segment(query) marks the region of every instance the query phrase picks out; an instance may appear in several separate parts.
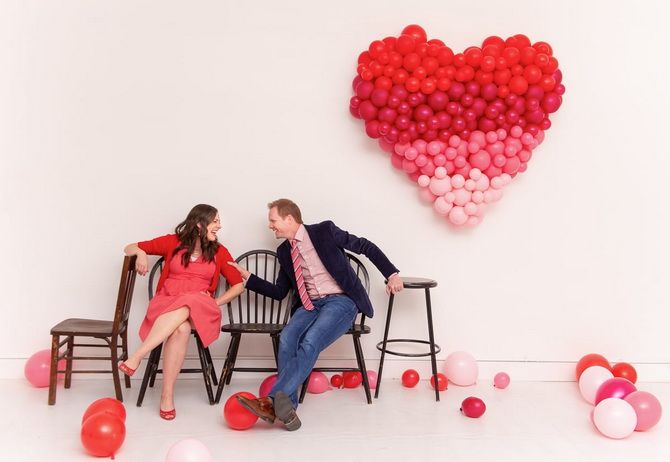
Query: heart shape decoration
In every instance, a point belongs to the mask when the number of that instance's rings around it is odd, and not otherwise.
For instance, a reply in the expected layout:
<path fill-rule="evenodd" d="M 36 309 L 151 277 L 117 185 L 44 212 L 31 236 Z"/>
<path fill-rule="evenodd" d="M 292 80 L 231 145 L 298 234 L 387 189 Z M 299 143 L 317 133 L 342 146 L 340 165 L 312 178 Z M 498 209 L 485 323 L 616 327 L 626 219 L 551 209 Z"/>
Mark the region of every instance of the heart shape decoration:
<path fill-rule="evenodd" d="M 433 205 L 434 210 L 456 226 L 479 224 L 488 204 L 498 201 L 502 196 L 502 191 L 518 173 L 524 172 L 535 148 L 544 140 L 544 132 L 552 126 L 548 115 L 559 110 L 565 89 L 551 46 L 545 42 L 531 43 L 527 36 L 519 34 L 505 39 L 495 36 L 487 37 L 480 47 L 473 46 L 456 54 L 440 40 L 427 38 L 425 31 L 418 24 L 405 27 L 400 36 L 376 40 L 358 58 L 357 76 L 353 80 L 354 95 L 350 101 L 350 113 L 365 122 L 366 135 L 378 140 L 382 149 L 390 153 L 393 166 L 404 171 L 419 187 L 420 198 Z"/>

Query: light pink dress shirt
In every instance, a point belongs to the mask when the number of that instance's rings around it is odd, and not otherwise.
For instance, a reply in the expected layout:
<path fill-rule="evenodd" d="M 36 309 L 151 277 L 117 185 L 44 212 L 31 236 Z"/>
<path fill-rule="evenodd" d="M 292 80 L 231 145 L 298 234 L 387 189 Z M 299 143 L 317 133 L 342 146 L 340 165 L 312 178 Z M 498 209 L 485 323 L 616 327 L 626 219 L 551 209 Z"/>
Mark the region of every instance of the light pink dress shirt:
<path fill-rule="evenodd" d="M 302 257 L 302 270 L 306 288 L 310 299 L 317 299 L 328 295 L 344 293 L 341 288 L 328 272 L 320 259 L 308 234 L 305 227 L 301 224 L 295 235 L 296 244 Z"/>

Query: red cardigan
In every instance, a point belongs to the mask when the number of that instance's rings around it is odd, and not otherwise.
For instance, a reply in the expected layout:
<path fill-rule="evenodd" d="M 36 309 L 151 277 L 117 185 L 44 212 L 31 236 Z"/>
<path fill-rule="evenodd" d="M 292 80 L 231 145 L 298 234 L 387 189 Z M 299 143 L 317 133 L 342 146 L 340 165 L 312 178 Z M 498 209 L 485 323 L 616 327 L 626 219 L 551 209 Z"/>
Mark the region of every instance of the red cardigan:
<path fill-rule="evenodd" d="M 160 255 L 165 258 L 165 262 L 156 290 L 156 294 L 160 290 L 168 277 L 170 269 L 170 263 L 175 249 L 179 246 L 180 242 L 176 234 L 170 234 L 146 241 L 138 242 L 138 247 L 142 250 L 151 255 Z M 219 280 L 219 274 L 223 275 L 230 286 L 243 282 L 241 275 L 235 268 L 227 264 L 227 262 L 234 261 L 228 250 L 220 243 L 214 259 L 216 266 L 216 270 L 214 276 L 208 289 L 211 294 L 215 294 Z"/>

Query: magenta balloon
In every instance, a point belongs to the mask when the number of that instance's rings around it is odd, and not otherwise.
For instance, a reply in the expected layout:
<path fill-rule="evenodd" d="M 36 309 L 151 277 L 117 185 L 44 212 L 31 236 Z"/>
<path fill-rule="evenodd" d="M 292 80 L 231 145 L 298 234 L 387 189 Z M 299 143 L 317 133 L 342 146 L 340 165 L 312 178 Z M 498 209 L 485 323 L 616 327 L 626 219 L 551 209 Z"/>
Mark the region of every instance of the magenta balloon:
<path fill-rule="evenodd" d="M 458 100 L 462 97 L 465 92 L 465 88 L 464 85 L 458 82 L 453 82 L 455 83 L 452 83 L 448 91 L 447 92 L 448 95 L 451 100 Z"/>
<path fill-rule="evenodd" d="M 439 90 L 432 93 L 428 98 L 428 103 L 431 108 L 435 111 L 440 111 L 444 110 L 446 106 L 449 101 L 447 94 Z"/>
<path fill-rule="evenodd" d="M 387 122 L 392 123 L 394 122 L 397 116 L 397 115 L 396 111 L 392 109 L 387 107 L 382 107 L 378 112 L 378 120 Z"/>
<path fill-rule="evenodd" d="M 527 98 L 525 106 L 527 111 L 533 111 L 537 110 L 540 106 L 540 102 L 539 99 L 533 98 Z"/>
<path fill-rule="evenodd" d="M 462 106 L 468 108 L 474 103 L 474 96 L 471 95 L 467 93 L 462 96 L 460 101 L 461 101 Z"/>
<path fill-rule="evenodd" d="M 355 91 L 357 96 L 362 99 L 369 99 L 371 94 L 375 88 L 374 89 L 374 84 L 368 81 L 362 81 L 356 86 Z"/>
<path fill-rule="evenodd" d="M 481 90 L 481 88 L 478 82 L 474 81 L 469 81 L 471 82 L 466 83 L 465 88 L 466 93 L 473 96 L 478 96 Z"/>
<path fill-rule="evenodd" d="M 411 107 L 415 107 L 421 104 L 421 96 L 417 93 L 412 93 L 408 95 L 407 100 L 407 101 Z"/>
<path fill-rule="evenodd" d="M 411 111 L 411 107 L 408 102 L 404 101 L 400 103 L 397 109 L 398 113 L 401 114 L 409 114 Z"/>
<path fill-rule="evenodd" d="M 370 100 L 376 107 L 380 108 L 386 105 L 388 99 L 389 93 L 385 89 L 377 88 L 372 91 L 370 98 Z"/>
<path fill-rule="evenodd" d="M 543 120 L 545 115 L 543 111 L 541 109 L 537 109 L 535 110 L 530 112 L 526 112 L 524 115 L 525 120 L 529 123 L 534 124 L 538 124 Z"/>
<path fill-rule="evenodd" d="M 474 397 L 468 397 L 462 402 L 461 407 L 461 412 L 468 417 L 474 418 L 478 418 L 485 413 L 486 409 L 486 405 L 480 398 Z"/>
<path fill-rule="evenodd" d="M 392 87 L 391 91 L 391 95 L 395 96 L 401 99 L 401 100 L 405 100 L 408 96 L 409 94 L 405 87 L 402 85 L 396 85 Z"/>
<path fill-rule="evenodd" d="M 596 397 L 594 403 L 596 405 L 601 401 L 608 398 L 614 398 L 623 399 L 631 393 L 637 390 L 634 384 L 625 378 L 616 377 L 605 381 L 601 384 L 596 393 Z"/>
<path fill-rule="evenodd" d="M 525 97 L 541 100 L 545 93 L 543 89 L 538 85 L 530 85 L 527 92 Z"/>
<path fill-rule="evenodd" d="M 559 95 L 559 96 L 564 94 L 565 92 L 565 86 L 561 84 L 559 84 L 555 86 L 554 91 L 555 93 Z"/>
<path fill-rule="evenodd" d="M 368 121 L 375 119 L 377 116 L 377 108 L 368 100 L 361 102 L 359 108 L 358 108 L 360 116 L 365 120 Z"/>
<path fill-rule="evenodd" d="M 497 124 L 492 120 L 490 119 L 484 118 L 479 120 L 478 127 L 481 130 L 485 132 L 493 131 L 497 128 Z"/>
<path fill-rule="evenodd" d="M 414 119 L 418 121 L 425 121 L 429 118 L 433 116 L 433 110 L 427 105 L 422 105 L 424 104 L 417 106 L 414 111 Z"/>
<path fill-rule="evenodd" d="M 562 98 L 557 94 L 552 92 L 547 94 L 542 100 L 541 105 L 542 109 L 547 113 L 551 113 L 556 112 L 559 108 L 562 102 Z"/>
<path fill-rule="evenodd" d="M 411 120 L 409 116 L 405 115 L 399 115 L 395 120 L 395 126 L 400 130 L 404 130 L 408 129 L 411 123 Z"/>
<path fill-rule="evenodd" d="M 352 84 L 352 89 L 355 91 L 358 84 L 364 80 L 359 76 L 358 75 L 353 79 Z"/>
<path fill-rule="evenodd" d="M 379 132 L 379 127 L 380 123 L 376 120 L 371 120 L 366 122 L 365 127 L 366 133 L 369 137 L 374 138 L 378 138 L 382 135 Z"/>
<path fill-rule="evenodd" d="M 387 102 L 387 106 L 394 109 L 398 107 L 402 101 L 400 98 L 394 95 L 390 95 L 388 98 Z"/>
<path fill-rule="evenodd" d="M 440 128 L 444 129 L 449 127 L 451 123 L 451 116 L 445 112 L 440 112 L 435 115 L 439 123 L 439 128 Z"/>
<path fill-rule="evenodd" d="M 484 112 L 487 106 L 487 105 L 486 101 L 482 98 L 478 97 L 477 99 L 476 97 L 471 108 L 473 110 L 477 113 L 478 116 L 481 116 Z"/>
<path fill-rule="evenodd" d="M 497 96 L 497 87 L 494 83 L 490 83 L 483 86 L 482 86 L 480 94 L 483 99 L 487 101 L 491 101 L 495 99 Z"/>
<path fill-rule="evenodd" d="M 560 69 L 558 69 L 554 72 L 553 76 L 556 83 L 558 85 L 562 83 L 562 77 L 563 79 L 562 73 Z"/>

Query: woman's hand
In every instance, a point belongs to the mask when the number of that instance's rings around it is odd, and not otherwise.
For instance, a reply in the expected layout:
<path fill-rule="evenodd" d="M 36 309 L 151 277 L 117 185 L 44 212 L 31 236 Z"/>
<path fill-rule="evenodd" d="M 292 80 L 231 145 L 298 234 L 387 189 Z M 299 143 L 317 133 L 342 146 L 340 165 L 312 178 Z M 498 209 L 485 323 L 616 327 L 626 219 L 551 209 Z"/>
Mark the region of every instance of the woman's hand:
<path fill-rule="evenodd" d="M 226 292 L 219 297 L 215 299 L 216 304 L 220 306 L 228 303 L 237 297 L 244 291 L 244 287 L 243 283 L 238 283 L 229 288 Z"/>
<path fill-rule="evenodd" d="M 140 250 L 137 254 L 136 264 L 135 267 L 138 274 L 142 276 L 146 275 L 148 271 L 148 258 L 145 252 Z"/>
<path fill-rule="evenodd" d="M 251 273 L 247 270 L 242 267 L 235 262 L 233 261 L 228 261 L 230 262 L 226 262 L 231 266 L 232 266 L 239 271 L 245 281 L 250 277 Z"/>

